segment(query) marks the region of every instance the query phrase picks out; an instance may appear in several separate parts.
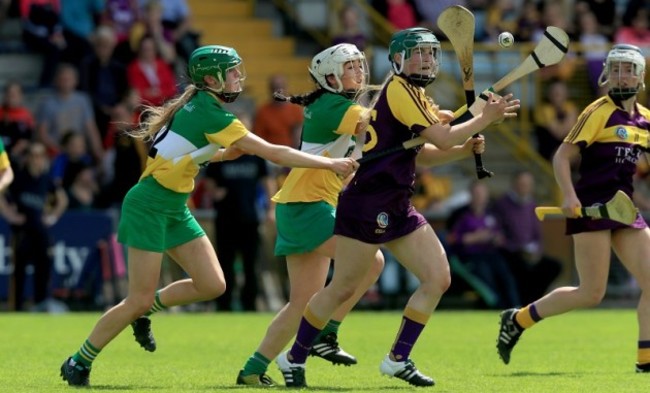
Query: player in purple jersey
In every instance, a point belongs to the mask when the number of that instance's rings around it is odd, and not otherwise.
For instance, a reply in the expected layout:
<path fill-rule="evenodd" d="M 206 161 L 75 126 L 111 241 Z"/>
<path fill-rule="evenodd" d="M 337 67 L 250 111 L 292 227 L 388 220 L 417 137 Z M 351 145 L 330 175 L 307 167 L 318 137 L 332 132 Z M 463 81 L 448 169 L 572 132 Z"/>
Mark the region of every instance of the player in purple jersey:
<path fill-rule="evenodd" d="M 390 352 L 381 363 L 380 370 L 382 374 L 399 378 L 415 386 L 430 386 L 434 384 L 433 379 L 420 373 L 408 356 L 431 314 L 450 283 L 449 265 L 443 248 L 430 225 L 411 205 L 410 198 L 414 194 L 415 163 L 431 166 L 469 156 L 475 143 L 470 137 L 493 123 L 515 115 L 520 103 L 509 96 L 497 97 L 490 95 L 488 103 L 480 115 L 461 124 L 450 126 L 448 112 L 439 110 L 425 93 L 424 88 L 436 78 L 439 65 L 440 42 L 428 29 L 412 28 L 396 32 L 391 39 L 389 52 L 394 74 L 381 91 L 376 105 L 371 112 L 364 151 L 370 152 L 394 146 L 419 135 L 431 142 L 420 149 L 404 150 L 377 159 L 361 166 L 350 184 L 339 197 L 335 226 L 337 241 L 335 256 L 336 265 L 331 283 L 312 297 L 305 311 L 294 343 L 289 352 L 282 353 L 277 360 L 287 386 L 305 386 L 305 362 L 313 341 L 337 307 L 351 297 L 372 265 L 377 251 L 383 244 L 410 271 L 419 279 L 420 285 L 406 305 L 401 326 Z"/>
<path fill-rule="evenodd" d="M 524 331 L 543 319 L 576 309 L 599 305 L 605 294 L 612 249 L 637 282 L 642 291 L 638 306 L 638 320 L 639 330 L 636 372 L 650 372 L 650 230 L 640 215 L 630 226 L 606 219 L 593 219 L 577 217 L 575 210 L 583 206 L 607 202 L 619 189 L 631 197 L 633 192 L 633 177 L 638 159 L 649 149 L 650 111 L 637 102 L 637 93 L 644 88 L 645 60 L 638 47 L 618 43 L 609 52 L 599 81 L 602 86 L 608 86 L 608 94 L 596 100 L 585 109 L 555 155 L 553 161 L 555 176 L 563 195 L 563 210 L 567 218 L 567 231 L 573 238 L 576 267 L 580 281 L 577 287 L 560 287 L 522 309 L 509 309 L 501 312 L 501 324 L 497 344 L 498 353 L 505 364 L 509 364 L 511 352 Z M 571 179 L 571 163 L 580 159 L 579 179 L 574 186 Z"/>

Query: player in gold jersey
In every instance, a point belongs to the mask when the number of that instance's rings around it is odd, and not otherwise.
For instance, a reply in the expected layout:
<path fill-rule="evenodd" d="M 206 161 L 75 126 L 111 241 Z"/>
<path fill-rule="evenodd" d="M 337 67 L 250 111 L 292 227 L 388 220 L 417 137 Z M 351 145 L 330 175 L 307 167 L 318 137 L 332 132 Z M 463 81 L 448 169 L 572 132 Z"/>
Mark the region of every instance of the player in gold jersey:
<path fill-rule="evenodd" d="M 606 203 L 619 190 L 633 197 L 633 177 L 639 159 L 650 150 L 650 111 L 636 100 L 638 92 L 644 88 L 645 60 L 638 47 L 618 43 L 609 51 L 599 83 L 608 88 L 608 94 L 597 99 L 584 110 L 556 153 L 553 162 L 556 180 L 563 194 L 563 209 L 567 217 L 566 233 L 573 238 L 576 269 L 580 280 L 578 286 L 560 287 L 521 309 L 509 309 L 501 312 L 501 323 L 497 344 L 499 355 L 505 364 L 509 363 L 512 350 L 525 330 L 544 319 L 576 309 L 597 306 L 605 296 L 612 249 L 642 289 L 638 307 L 638 344 L 636 372 L 650 373 L 650 230 L 642 216 L 638 215 L 636 221 L 629 225 L 606 219 L 593 219 L 577 216 L 575 210 L 583 206 Z M 572 181 L 571 164 L 580 160 L 579 177 L 574 186 Z"/>

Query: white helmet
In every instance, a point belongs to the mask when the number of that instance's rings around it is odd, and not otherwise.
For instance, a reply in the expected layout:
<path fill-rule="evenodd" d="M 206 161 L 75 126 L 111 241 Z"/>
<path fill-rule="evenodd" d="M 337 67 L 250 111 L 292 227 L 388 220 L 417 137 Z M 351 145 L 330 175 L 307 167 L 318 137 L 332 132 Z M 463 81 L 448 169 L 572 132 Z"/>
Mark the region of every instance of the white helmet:
<path fill-rule="evenodd" d="M 633 65 L 633 75 L 641 78 L 645 70 L 646 61 L 640 50 L 637 46 L 625 44 L 618 44 L 613 46 L 609 52 L 605 61 L 603 70 L 599 78 L 598 82 L 600 86 L 604 86 L 609 82 L 608 77 L 611 70 L 614 64 L 629 63 Z M 641 79 L 638 85 L 630 88 L 610 88 L 610 94 L 617 98 L 623 99 L 627 99 L 637 94 L 640 88 L 645 89 L 644 81 Z"/>
<path fill-rule="evenodd" d="M 343 66 L 348 62 L 356 60 L 361 61 L 364 74 L 364 84 L 368 79 L 368 69 L 366 59 L 364 53 L 358 49 L 355 45 L 344 43 L 327 48 L 313 57 L 309 71 L 313 77 L 321 87 L 334 93 L 339 93 L 343 92 L 343 85 L 340 79 L 344 72 Z M 329 85 L 326 78 L 329 75 L 333 75 L 338 83 L 338 87 L 335 88 Z"/>

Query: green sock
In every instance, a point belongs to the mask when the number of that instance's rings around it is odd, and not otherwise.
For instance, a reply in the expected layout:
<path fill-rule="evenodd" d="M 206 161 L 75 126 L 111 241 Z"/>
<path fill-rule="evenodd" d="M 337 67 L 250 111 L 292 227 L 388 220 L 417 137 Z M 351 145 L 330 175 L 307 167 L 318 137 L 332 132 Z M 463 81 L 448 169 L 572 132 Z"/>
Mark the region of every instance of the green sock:
<path fill-rule="evenodd" d="M 160 291 L 157 291 L 155 296 L 155 300 L 151 308 L 148 312 L 143 315 L 148 316 L 149 316 L 157 312 L 167 309 L 167 306 L 163 305 L 160 300 Z"/>
<path fill-rule="evenodd" d="M 338 331 L 341 324 L 341 321 L 330 320 L 327 324 L 319 334 L 315 340 L 315 342 L 319 341 L 321 337 L 323 337 L 331 333 L 338 335 Z"/>
<path fill-rule="evenodd" d="M 264 374 L 267 370 L 270 360 L 258 352 L 255 352 L 247 361 L 243 369 L 242 373 L 244 376 L 256 374 L 256 375 L 260 375 Z"/>
<path fill-rule="evenodd" d="M 98 355 L 102 349 L 98 349 L 91 344 L 87 339 L 79 350 L 71 357 L 76 363 L 80 363 L 87 367 L 91 367 L 92 363 Z"/>

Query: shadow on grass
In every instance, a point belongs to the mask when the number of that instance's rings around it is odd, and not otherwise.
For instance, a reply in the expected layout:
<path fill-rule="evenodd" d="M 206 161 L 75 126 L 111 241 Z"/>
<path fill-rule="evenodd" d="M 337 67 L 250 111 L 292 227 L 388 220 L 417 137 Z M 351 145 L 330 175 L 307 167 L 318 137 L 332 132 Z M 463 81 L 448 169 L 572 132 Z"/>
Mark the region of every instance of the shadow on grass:
<path fill-rule="evenodd" d="M 508 377 L 506 378 L 515 377 L 531 377 L 544 376 L 542 377 L 554 376 L 583 377 L 584 373 L 572 371 L 573 372 L 561 372 L 557 371 L 543 372 L 537 372 L 519 371 L 521 372 L 516 372 L 505 374 L 493 374 L 492 377 Z"/>
<path fill-rule="evenodd" d="M 375 386 L 366 388 L 360 387 L 349 388 L 341 387 L 325 386 L 309 385 L 307 389 L 316 391 L 339 392 L 362 391 L 394 391 L 398 390 L 401 391 L 412 386 L 409 385 L 399 386 L 387 386 L 379 387 Z M 219 385 L 211 387 L 217 391 L 234 390 L 257 388 L 256 387 L 241 385 L 224 385 L 218 386 Z M 296 391 L 296 388 L 292 388 L 283 386 L 278 386 L 270 389 L 284 391 Z"/>

